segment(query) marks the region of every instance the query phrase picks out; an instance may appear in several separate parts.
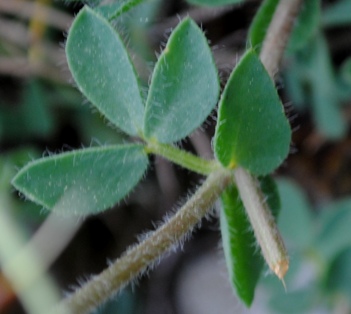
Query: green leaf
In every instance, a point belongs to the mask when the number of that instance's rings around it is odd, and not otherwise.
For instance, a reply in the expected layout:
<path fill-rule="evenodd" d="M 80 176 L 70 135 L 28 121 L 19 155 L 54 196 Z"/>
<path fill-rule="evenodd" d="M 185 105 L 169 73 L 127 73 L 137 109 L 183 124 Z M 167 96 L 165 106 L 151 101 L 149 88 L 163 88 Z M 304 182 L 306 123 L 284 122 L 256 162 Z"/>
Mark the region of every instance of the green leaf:
<path fill-rule="evenodd" d="M 100 14 L 107 19 L 110 20 L 114 19 L 125 13 L 129 11 L 136 6 L 144 1 L 145 0 L 119 0 L 118 2 L 112 3 L 95 8 L 94 10 Z"/>
<path fill-rule="evenodd" d="M 348 85 L 348 87 L 351 87 L 351 57 L 348 57 L 343 63 L 340 69 L 340 77 L 344 83 Z"/>
<path fill-rule="evenodd" d="M 173 32 L 169 39 L 166 47 L 160 57 L 155 67 L 148 96 L 146 108 L 144 132 L 147 138 L 154 138 L 163 143 L 168 143 L 177 141 L 188 135 L 202 123 L 216 105 L 219 93 L 219 81 L 217 72 L 211 52 L 204 35 L 197 25 L 190 19 L 186 17 L 177 27 Z"/>
<path fill-rule="evenodd" d="M 288 154 L 291 135 L 289 123 L 285 116 L 282 104 L 272 81 L 258 57 L 253 50 L 249 50 L 241 60 L 232 73 L 230 77 L 220 100 L 218 124 L 216 129 L 214 147 L 217 159 L 226 167 L 230 168 L 239 165 L 256 175 L 268 174 L 279 166 Z"/>
<path fill-rule="evenodd" d="M 311 285 L 306 288 L 305 287 L 301 289 L 293 291 L 289 291 L 289 293 L 282 291 L 278 294 L 274 296 L 270 299 L 268 303 L 273 313 L 296 314 L 296 313 L 303 314 L 313 313 L 312 309 L 318 300 L 318 296 L 316 295 L 317 287 Z"/>
<path fill-rule="evenodd" d="M 351 267 L 350 269 L 351 261 L 351 248 L 348 247 L 337 255 L 330 265 L 326 275 L 325 286 L 329 292 L 340 293 L 344 294 L 349 300 L 351 297 Z"/>
<path fill-rule="evenodd" d="M 55 122 L 49 108 L 47 98 L 47 94 L 39 81 L 31 80 L 25 88 L 23 95 L 23 100 L 16 106 L 7 105 L 0 108 L 0 120 L 2 127 L 3 137 L 9 138 L 13 140 L 33 137 L 42 138 L 47 138 L 54 132 Z"/>
<path fill-rule="evenodd" d="M 350 228 L 351 224 L 351 199 L 349 198 L 334 202 L 324 208 L 319 218 L 320 229 L 318 233 L 316 242 L 314 246 L 323 257 L 328 260 L 332 259 L 343 250 L 351 245 L 351 232 Z"/>
<path fill-rule="evenodd" d="M 320 20 L 321 8 L 320 0 L 309 0 L 303 2 L 301 10 L 296 21 L 289 41 L 287 50 L 290 52 L 293 52 L 301 48 L 306 45 L 306 44 L 316 32 L 318 29 Z"/>
<path fill-rule="evenodd" d="M 205 6 L 220 6 L 224 5 L 233 4 L 239 3 L 245 1 L 243 0 L 186 0 L 191 4 Z"/>
<path fill-rule="evenodd" d="M 49 209 L 65 214 L 86 215 L 99 212 L 110 207 L 127 195 L 142 177 L 148 165 L 148 159 L 142 145 L 118 145 L 78 150 L 36 160 L 21 169 L 11 183 L 29 199 Z"/>
<path fill-rule="evenodd" d="M 322 25 L 326 27 L 333 27 L 346 26 L 351 24 L 351 0 L 340 0 L 335 2 L 334 2 L 326 7 L 323 11 L 322 20 Z"/>
<path fill-rule="evenodd" d="M 260 50 L 263 42 L 268 28 L 273 16 L 279 0 L 266 0 L 263 1 L 252 22 L 250 27 L 248 37 L 249 43 L 258 53 Z"/>
<path fill-rule="evenodd" d="M 221 212 L 220 221 L 223 246 L 227 267 L 232 285 L 236 293 L 247 306 L 250 306 L 253 300 L 255 289 L 264 265 L 264 261 L 257 247 L 256 240 L 242 203 L 239 196 L 238 191 L 235 186 L 231 186 L 224 191 L 221 197 L 223 210 Z M 268 177 L 264 177 L 260 179 L 262 191 L 267 197 L 267 202 L 276 218 L 278 214 L 280 204 L 279 197 L 274 181 Z"/>
<path fill-rule="evenodd" d="M 264 260 L 256 247 L 256 241 L 242 203 L 237 190 L 233 185 L 222 194 L 221 198 L 223 210 L 221 212 L 220 221 L 223 247 L 230 279 L 232 285 L 240 299 L 249 307 L 252 303 L 256 286 L 262 269 L 264 264 Z"/>
<path fill-rule="evenodd" d="M 144 108 L 135 72 L 126 50 L 118 34 L 106 20 L 89 8 L 85 6 L 78 14 L 70 30 L 67 41 L 66 50 L 68 64 L 74 78 L 80 90 L 107 119 L 128 134 L 133 136 L 140 135 L 143 123 L 144 113 Z"/>
<path fill-rule="evenodd" d="M 278 182 L 279 196 L 280 194 L 282 202 L 281 211 L 278 225 L 283 237 L 291 247 L 301 249 L 306 249 L 310 247 L 313 239 L 313 226 L 311 212 L 312 212 L 305 195 L 302 192 L 297 185 L 290 181 L 281 179 Z"/>
<path fill-rule="evenodd" d="M 321 34 L 314 39 L 310 41 L 309 60 L 309 67 L 310 79 L 312 98 L 312 103 L 314 111 L 314 117 L 318 127 L 324 135 L 332 139 L 339 138 L 344 135 L 347 130 L 346 122 L 339 107 L 339 97 L 337 91 L 335 76 L 326 41 Z"/>

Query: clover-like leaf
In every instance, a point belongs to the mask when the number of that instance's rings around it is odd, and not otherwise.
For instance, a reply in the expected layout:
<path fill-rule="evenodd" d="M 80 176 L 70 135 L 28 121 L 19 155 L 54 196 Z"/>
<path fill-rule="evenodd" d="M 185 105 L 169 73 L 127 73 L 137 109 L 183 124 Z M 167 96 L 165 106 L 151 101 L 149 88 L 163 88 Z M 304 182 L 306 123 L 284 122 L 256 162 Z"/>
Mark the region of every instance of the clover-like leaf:
<path fill-rule="evenodd" d="M 216 105 L 219 93 L 219 81 L 217 72 L 211 52 L 206 39 L 203 33 L 195 23 L 190 19 L 186 17 L 177 27 L 173 32 L 169 39 L 166 47 L 160 57 L 155 67 L 147 100 L 145 118 L 144 133 L 147 138 L 156 138 L 159 142 L 168 143 L 177 141 L 188 135 L 202 123 Z"/>
<path fill-rule="evenodd" d="M 99 212 L 110 207 L 123 198 L 136 185 L 143 175 L 148 165 L 148 158 L 142 145 L 132 144 L 134 145 L 120 145 L 83 149 L 43 158 L 30 163 L 20 170 L 11 183 L 29 199 L 47 208 L 59 213 L 81 215 L 85 215 Z"/>
<path fill-rule="evenodd" d="M 142 129 L 144 114 L 144 107 L 137 80 L 134 69 L 120 36 L 104 18 L 86 6 L 79 13 L 73 23 L 68 36 L 66 48 L 67 59 L 70 70 L 79 89 L 106 118 L 129 135 L 139 135 Z"/>
<path fill-rule="evenodd" d="M 264 261 L 257 247 L 256 240 L 251 226 L 238 192 L 235 186 L 229 186 L 221 196 L 222 208 L 220 219 L 222 239 L 223 247 L 228 271 L 232 285 L 236 293 L 247 306 L 250 306 L 254 298 L 255 289 L 264 265 Z M 280 202 L 275 183 L 270 177 L 261 177 L 260 184 L 263 192 L 266 196 L 270 208 L 276 218 L 280 207 Z"/>
<path fill-rule="evenodd" d="M 288 154 L 291 135 L 290 127 L 275 87 L 270 77 L 254 51 L 250 49 L 241 60 L 232 73 L 230 77 L 220 100 L 218 124 L 216 130 L 214 147 L 217 159 L 226 167 L 230 168 L 239 165 L 256 175 L 268 174 L 279 166 Z"/>

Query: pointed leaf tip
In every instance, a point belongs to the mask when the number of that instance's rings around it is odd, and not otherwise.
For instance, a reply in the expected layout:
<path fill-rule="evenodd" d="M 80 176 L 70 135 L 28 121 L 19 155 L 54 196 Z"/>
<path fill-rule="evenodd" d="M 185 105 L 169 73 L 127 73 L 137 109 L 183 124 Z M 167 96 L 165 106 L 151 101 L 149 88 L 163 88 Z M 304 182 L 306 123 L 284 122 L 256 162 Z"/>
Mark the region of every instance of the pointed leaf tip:
<path fill-rule="evenodd" d="M 270 77 L 256 54 L 253 50 L 249 50 L 242 58 L 232 73 L 223 92 L 219 106 L 219 116 L 215 136 L 214 147 L 217 159 L 227 168 L 232 164 L 236 164 L 245 168 L 255 175 L 265 175 L 276 169 L 286 157 L 289 151 L 291 135 L 290 126 L 286 117 L 280 100 L 274 85 Z"/>
<path fill-rule="evenodd" d="M 79 89 L 88 99 L 108 120 L 128 134 L 134 136 L 139 134 L 142 128 L 144 113 L 144 107 L 140 92 L 136 75 L 131 61 L 120 37 L 107 20 L 88 7 L 84 7 L 79 13 L 73 23 L 69 32 L 66 47 L 66 51 L 69 68 Z"/>
<path fill-rule="evenodd" d="M 170 143 L 180 140 L 189 134 L 201 125 L 216 105 L 219 93 L 219 81 L 216 68 L 211 51 L 208 45 L 207 40 L 199 27 L 190 18 L 186 18 L 178 25 L 171 35 L 166 46 L 159 59 L 155 67 L 147 100 L 144 130 L 146 138 L 154 138 L 163 143 Z"/>

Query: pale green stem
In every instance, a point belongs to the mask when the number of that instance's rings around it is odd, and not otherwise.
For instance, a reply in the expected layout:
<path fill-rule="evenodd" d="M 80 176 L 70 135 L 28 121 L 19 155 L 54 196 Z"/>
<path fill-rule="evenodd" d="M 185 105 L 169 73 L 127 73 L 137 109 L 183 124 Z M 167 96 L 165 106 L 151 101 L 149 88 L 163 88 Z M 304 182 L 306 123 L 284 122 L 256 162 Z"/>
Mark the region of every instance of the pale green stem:
<path fill-rule="evenodd" d="M 62 302 L 54 313 L 75 314 L 81 314 L 88 313 L 113 295 L 132 280 L 137 277 L 161 257 L 165 253 L 181 242 L 198 223 L 209 211 L 214 203 L 233 179 L 230 171 L 221 169 L 210 174 L 204 183 L 188 201 L 181 207 L 177 213 L 138 245 L 131 247 L 122 257 L 118 259 L 99 275 L 94 277 Z"/>
<path fill-rule="evenodd" d="M 164 144 L 157 142 L 148 142 L 145 150 L 149 153 L 153 153 L 161 156 L 171 161 L 176 164 L 200 174 L 208 175 L 221 167 L 217 161 L 213 160 L 207 160 L 180 149 L 174 146 L 168 144 Z"/>
<path fill-rule="evenodd" d="M 276 225 L 275 220 L 269 208 L 265 198 L 260 188 L 259 181 L 242 168 L 239 167 L 234 170 L 235 181 L 236 181 L 240 196 L 245 208 L 257 240 L 261 248 L 264 258 L 271 269 L 281 280 L 284 276 L 289 267 L 289 259 L 282 238 Z"/>
<path fill-rule="evenodd" d="M 296 19 L 296 17 L 304 0 L 280 0 L 267 31 L 267 34 L 264 40 L 260 54 L 260 58 L 270 76 L 273 78 L 277 72 L 287 44 Z"/>

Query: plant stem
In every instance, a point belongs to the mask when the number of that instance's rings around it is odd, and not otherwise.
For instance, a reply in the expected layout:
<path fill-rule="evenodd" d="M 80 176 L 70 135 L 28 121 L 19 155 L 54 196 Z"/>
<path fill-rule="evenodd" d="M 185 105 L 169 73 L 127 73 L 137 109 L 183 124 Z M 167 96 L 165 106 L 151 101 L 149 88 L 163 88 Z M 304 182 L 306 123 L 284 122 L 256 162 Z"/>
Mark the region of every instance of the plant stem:
<path fill-rule="evenodd" d="M 235 180 L 242 200 L 254 231 L 256 238 L 260 245 L 264 257 L 271 270 L 282 280 L 289 267 L 289 259 L 282 238 L 266 202 L 256 180 L 244 169 L 239 167 L 234 170 Z M 292 30 L 294 21 L 304 0 L 280 0 L 267 31 L 267 33 L 260 55 L 261 60 L 272 79 L 278 70 L 284 51 Z"/>
<path fill-rule="evenodd" d="M 289 266 L 289 259 L 283 241 L 272 214 L 261 190 L 258 180 L 241 167 L 239 167 L 234 170 L 234 174 L 240 196 L 242 200 L 256 237 L 262 251 L 262 253 L 267 263 L 273 272 L 282 280 Z"/>
<path fill-rule="evenodd" d="M 157 142 L 148 142 L 145 150 L 149 153 L 153 153 L 162 156 L 176 164 L 200 174 L 207 175 L 211 173 L 215 170 L 221 168 L 218 162 L 214 160 L 207 160 L 180 149 L 174 146 Z"/>
<path fill-rule="evenodd" d="M 130 248 L 125 254 L 100 274 L 94 277 L 83 286 L 68 297 L 60 304 L 58 309 L 59 313 L 69 314 L 78 313 L 80 314 L 87 313 L 109 298 L 131 281 L 138 276 L 154 263 L 158 261 L 162 255 L 169 251 L 181 242 L 204 216 L 208 213 L 214 203 L 224 190 L 232 181 L 232 172 L 224 169 L 219 169 L 209 175 L 203 184 L 178 212 L 171 218 L 139 244 Z"/>
<path fill-rule="evenodd" d="M 264 40 L 260 55 L 261 60 L 269 74 L 273 79 L 277 72 L 287 44 L 297 15 L 304 0 L 280 0 L 267 31 L 267 34 Z"/>

